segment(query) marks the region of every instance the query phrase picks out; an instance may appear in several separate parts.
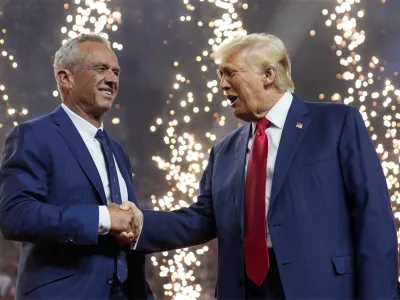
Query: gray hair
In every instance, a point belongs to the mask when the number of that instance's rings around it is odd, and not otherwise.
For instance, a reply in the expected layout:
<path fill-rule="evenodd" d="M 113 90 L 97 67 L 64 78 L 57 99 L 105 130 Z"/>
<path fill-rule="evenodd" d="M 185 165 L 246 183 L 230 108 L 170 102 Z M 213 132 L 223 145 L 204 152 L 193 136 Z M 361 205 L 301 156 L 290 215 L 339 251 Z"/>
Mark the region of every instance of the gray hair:
<path fill-rule="evenodd" d="M 240 51 L 247 50 L 246 57 L 250 63 L 264 69 L 270 68 L 274 68 L 276 72 L 275 84 L 280 90 L 294 92 L 294 84 L 291 75 L 291 66 L 290 59 L 284 44 L 279 38 L 273 35 L 264 33 L 258 34 L 254 33 L 249 35 L 236 37 L 232 39 L 224 41 L 222 45 L 213 52 L 212 57 L 218 62 L 226 59 L 230 56 L 239 53 Z"/>
<path fill-rule="evenodd" d="M 84 57 L 80 50 L 80 44 L 87 42 L 94 42 L 101 43 L 107 45 L 111 49 L 109 41 L 100 34 L 92 33 L 88 34 L 81 34 L 74 38 L 67 40 L 56 53 L 53 66 L 54 68 L 54 72 L 57 73 L 61 69 L 67 69 L 73 72 L 78 71 L 80 66 L 80 60 Z"/>

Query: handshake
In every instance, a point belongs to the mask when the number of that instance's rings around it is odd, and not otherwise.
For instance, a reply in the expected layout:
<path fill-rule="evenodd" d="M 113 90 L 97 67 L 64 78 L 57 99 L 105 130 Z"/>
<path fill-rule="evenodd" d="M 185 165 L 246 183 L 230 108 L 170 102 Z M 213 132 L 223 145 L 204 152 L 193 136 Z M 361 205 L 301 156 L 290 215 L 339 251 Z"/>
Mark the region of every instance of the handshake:
<path fill-rule="evenodd" d="M 136 242 L 140 234 L 143 223 L 143 214 L 137 207 L 133 202 L 127 201 L 119 205 L 114 203 L 107 205 L 108 210 L 110 215 L 111 225 L 110 233 L 114 236 L 119 244 L 123 245 Z"/>

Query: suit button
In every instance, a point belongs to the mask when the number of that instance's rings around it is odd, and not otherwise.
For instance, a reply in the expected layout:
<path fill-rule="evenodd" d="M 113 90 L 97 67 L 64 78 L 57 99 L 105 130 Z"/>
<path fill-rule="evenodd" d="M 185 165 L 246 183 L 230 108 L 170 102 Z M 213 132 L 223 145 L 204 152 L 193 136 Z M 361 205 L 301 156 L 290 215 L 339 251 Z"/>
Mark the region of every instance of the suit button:
<path fill-rule="evenodd" d="M 108 285 L 109 284 L 112 284 L 113 282 L 113 278 L 111 277 L 110 276 L 107 280 Z"/>
<path fill-rule="evenodd" d="M 238 285 L 241 286 L 243 286 L 245 282 L 244 278 L 240 278 L 238 281 Z"/>
<path fill-rule="evenodd" d="M 243 239 L 241 237 L 240 241 L 240 244 L 243 245 Z"/>

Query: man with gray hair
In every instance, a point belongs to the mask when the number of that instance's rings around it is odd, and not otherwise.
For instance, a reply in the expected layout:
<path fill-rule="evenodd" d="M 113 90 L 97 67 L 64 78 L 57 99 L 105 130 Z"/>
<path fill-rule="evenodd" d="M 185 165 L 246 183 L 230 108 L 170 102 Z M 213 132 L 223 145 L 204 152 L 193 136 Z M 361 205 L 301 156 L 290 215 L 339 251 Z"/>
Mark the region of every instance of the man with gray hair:
<path fill-rule="evenodd" d="M 102 122 L 104 114 L 110 110 L 118 92 L 120 71 L 117 58 L 106 39 L 97 34 L 83 34 L 66 42 L 56 53 L 54 63 L 55 76 L 63 103 L 52 113 L 21 124 L 12 130 L 7 139 L 0 167 L 0 228 L 4 238 L 23 242 L 17 285 L 17 299 L 146 299 L 149 292 L 144 273 L 145 262 L 144 256 L 130 251 L 132 243 L 137 237 L 142 215 L 124 207 L 129 201 L 134 209 L 136 201 L 133 188 L 129 158 L 122 146 L 107 134 Z"/>
<path fill-rule="evenodd" d="M 380 162 L 360 114 L 356 108 L 336 103 L 305 102 L 293 95 L 294 85 L 291 76 L 290 61 L 283 42 L 275 36 L 266 34 L 253 34 L 234 38 L 221 46 L 213 54 L 219 66 L 220 86 L 230 103 L 234 116 L 248 123 L 229 134 L 211 149 L 207 167 L 200 182 L 200 192 L 193 206 L 171 212 L 143 211 L 144 223 L 136 250 L 147 252 L 165 251 L 200 244 L 218 237 L 218 273 L 216 298 L 224 299 L 397 299 L 397 236 L 386 183 Z"/>

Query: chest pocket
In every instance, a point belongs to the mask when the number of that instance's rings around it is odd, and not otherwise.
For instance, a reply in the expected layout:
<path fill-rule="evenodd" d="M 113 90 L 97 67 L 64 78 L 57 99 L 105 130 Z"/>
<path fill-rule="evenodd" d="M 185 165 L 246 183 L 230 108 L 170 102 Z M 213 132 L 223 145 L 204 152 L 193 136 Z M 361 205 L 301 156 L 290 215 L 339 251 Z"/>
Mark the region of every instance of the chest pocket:
<path fill-rule="evenodd" d="M 307 166 L 319 163 L 326 162 L 332 160 L 336 157 L 336 154 L 332 152 L 318 152 L 314 153 L 303 153 L 299 154 L 296 160 L 297 160 L 297 165 L 300 167 Z"/>

